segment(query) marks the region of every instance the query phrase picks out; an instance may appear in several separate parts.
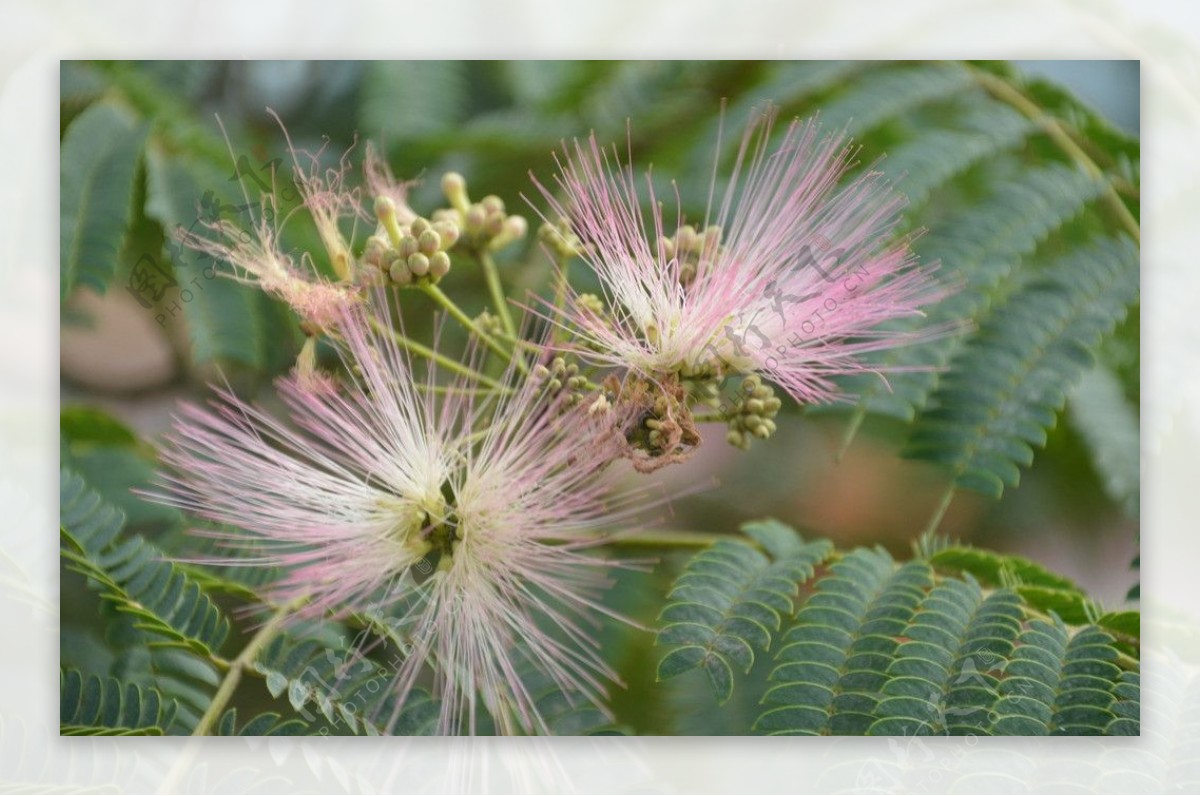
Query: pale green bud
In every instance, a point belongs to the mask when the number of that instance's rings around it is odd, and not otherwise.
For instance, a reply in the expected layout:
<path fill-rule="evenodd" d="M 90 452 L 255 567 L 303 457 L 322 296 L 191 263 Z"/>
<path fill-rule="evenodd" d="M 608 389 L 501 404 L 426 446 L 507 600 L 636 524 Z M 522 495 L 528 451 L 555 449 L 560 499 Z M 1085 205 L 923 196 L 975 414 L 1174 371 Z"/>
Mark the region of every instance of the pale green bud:
<path fill-rule="evenodd" d="M 396 206 L 394 200 L 387 196 L 377 196 L 374 203 L 374 210 L 377 218 L 383 226 L 388 236 L 392 246 L 398 246 L 403 236 L 396 217 Z"/>
<path fill-rule="evenodd" d="M 389 276 L 396 284 L 405 285 L 412 283 L 412 274 L 407 265 L 401 258 L 393 261 L 389 269 Z"/>
<path fill-rule="evenodd" d="M 483 230 L 487 215 L 486 211 L 479 205 L 471 205 L 465 212 L 465 226 L 466 230 L 469 234 L 476 235 Z"/>
<path fill-rule="evenodd" d="M 486 234 L 492 237 L 500 235 L 504 228 L 505 217 L 503 212 L 487 212 L 483 226 L 483 229 Z"/>
<path fill-rule="evenodd" d="M 664 238 L 659 241 L 660 249 L 664 260 L 669 261 L 675 257 L 676 251 L 675 243 L 669 238 Z"/>
<path fill-rule="evenodd" d="M 488 195 L 482 199 L 480 203 L 484 209 L 489 214 L 498 213 L 503 214 L 505 210 L 505 204 L 501 198 L 495 195 Z"/>
<path fill-rule="evenodd" d="M 413 275 L 418 277 L 426 275 L 430 269 L 430 259 L 425 255 L 419 252 L 413 254 L 407 258 L 407 264 Z"/>
<path fill-rule="evenodd" d="M 431 255 L 429 259 L 429 272 L 435 279 L 440 279 L 446 275 L 451 268 L 451 257 L 444 251 L 438 251 Z"/>
<path fill-rule="evenodd" d="M 426 255 L 431 255 L 441 249 L 442 242 L 440 237 L 436 231 L 427 227 L 424 231 L 420 232 L 417 239 L 419 251 Z"/>
<path fill-rule="evenodd" d="M 433 230 L 440 236 L 442 249 L 449 249 L 458 241 L 460 234 L 458 225 L 452 221 L 446 220 L 434 222 Z"/>
<path fill-rule="evenodd" d="M 675 243 L 677 248 L 681 254 L 692 250 L 695 246 L 697 239 L 696 229 L 689 224 L 679 228 L 675 237 Z"/>
<path fill-rule="evenodd" d="M 462 175 L 455 172 L 448 172 L 442 177 L 441 186 L 444 194 L 452 207 L 459 211 L 465 213 L 469 204 L 465 179 Z"/>

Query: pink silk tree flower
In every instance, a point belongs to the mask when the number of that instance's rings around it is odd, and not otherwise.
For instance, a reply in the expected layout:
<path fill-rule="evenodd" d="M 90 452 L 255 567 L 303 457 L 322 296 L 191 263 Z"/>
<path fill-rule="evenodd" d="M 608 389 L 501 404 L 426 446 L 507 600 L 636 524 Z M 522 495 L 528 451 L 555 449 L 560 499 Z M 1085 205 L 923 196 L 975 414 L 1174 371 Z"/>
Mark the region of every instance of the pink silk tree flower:
<path fill-rule="evenodd" d="M 553 212 L 568 221 L 581 243 L 577 250 L 599 279 L 604 298 L 569 292 L 566 310 L 555 319 L 578 334 L 581 354 L 600 365 L 629 368 L 648 378 L 712 379 L 734 374 L 758 374 L 777 383 L 800 403 L 827 402 L 841 397 L 833 377 L 872 370 L 863 355 L 915 341 L 928 333 L 888 329 L 888 321 L 922 314 L 919 308 L 946 293 L 931 277 L 932 267 L 919 267 L 906 239 L 892 235 L 905 201 L 876 170 L 867 170 L 841 184 L 853 165 L 851 149 L 840 135 L 822 135 L 816 121 L 791 121 L 776 144 L 771 142 L 777 111 L 770 106 L 753 118 L 742 140 L 727 188 L 715 202 L 716 172 L 703 225 L 686 224 L 681 215 L 670 229 L 651 185 L 648 206 L 642 203 L 632 167 L 598 145 L 594 137 L 565 148 L 555 180 L 561 196 L 538 184 Z"/>
<path fill-rule="evenodd" d="M 438 728 L 441 733 L 476 732 L 477 707 L 489 712 L 502 732 L 549 731 L 520 672 L 531 668 L 572 697 L 601 705 L 605 680 L 616 680 L 595 642 L 595 627 L 606 610 L 598 601 L 613 563 L 589 549 L 612 538 L 601 532 L 633 518 L 636 498 L 611 496 L 606 470 L 622 442 L 617 414 L 571 409 L 546 394 L 537 380 L 509 375 L 507 389 L 496 398 L 476 399 L 474 391 L 457 387 L 435 390 L 433 366 L 420 384 L 387 325 L 362 305 L 343 309 L 337 325 L 339 350 L 348 375 L 342 388 L 313 390 L 294 377 L 280 381 L 279 392 L 289 412 L 288 423 L 226 393 L 205 408 L 185 405 L 166 441 L 157 500 L 241 530 L 218 536 L 226 546 L 253 549 L 254 557 L 221 562 L 281 566 L 287 574 L 268 591 L 277 603 L 308 597 L 302 617 L 381 611 L 408 648 L 394 678 L 395 714 L 377 717 L 390 727 L 410 692 L 430 671 L 441 708 Z"/>
<path fill-rule="evenodd" d="M 334 325 L 343 309 L 361 300 L 362 269 L 352 250 L 353 232 L 349 241 L 343 231 L 369 219 L 362 206 L 361 188 L 348 186 L 353 146 L 342 155 L 335 166 L 323 167 L 321 159 L 325 147 L 315 153 L 296 149 L 281 120 L 271 112 L 284 134 L 291 159 L 294 185 L 302 206 L 285 214 L 282 210 L 280 195 L 287 196 L 287 190 L 280 191 L 273 183 L 259 198 L 248 229 L 222 218 L 201 222 L 199 232 L 179 230 L 180 243 L 229 266 L 221 274 L 259 288 L 288 304 L 305 324 L 314 329 L 328 329 Z M 302 210 L 310 217 L 325 251 L 286 253 L 280 245 L 281 230 L 293 214 Z M 374 190 L 386 175 L 389 192 L 396 195 L 402 212 L 412 213 L 404 202 L 404 184 L 396 183 L 378 155 L 368 147 L 364 168 L 367 184 Z M 337 279 L 332 280 L 324 276 L 316 260 L 324 261 Z M 254 205 L 243 185 L 246 209 Z"/>

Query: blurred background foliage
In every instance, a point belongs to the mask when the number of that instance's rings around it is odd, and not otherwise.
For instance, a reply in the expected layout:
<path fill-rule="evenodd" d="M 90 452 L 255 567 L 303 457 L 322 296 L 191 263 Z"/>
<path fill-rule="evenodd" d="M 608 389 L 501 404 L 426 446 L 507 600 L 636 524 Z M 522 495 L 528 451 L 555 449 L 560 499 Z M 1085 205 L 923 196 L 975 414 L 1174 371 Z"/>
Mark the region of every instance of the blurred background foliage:
<path fill-rule="evenodd" d="M 125 513 L 126 529 L 173 553 L 194 550 L 179 512 L 145 504 L 128 491 L 145 483 L 154 467 L 153 436 L 164 430 L 176 399 L 199 396 L 217 379 L 270 404 L 270 380 L 291 367 L 303 338 L 289 310 L 258 292 L 217 277 L 171 238 L 209 211 L 246 219 L 246 191 L 273 190 L 295 208 L 285 136 L 266 108 L 279 114 L 294 144 L 333 166 L 347 150 L 358 163 L 366 139 L 379 143 L 398 177 L 415 180 L 411 204 L 424 214 L 443 204 L 437 182 L 447 169 L 465 174 L 473 196 L 495 193 L 538 226 L 530 173 L 549 185 L 559 142 L 593 132 L 649 167 L 660 196 L 679 195 L 686 214 L 702 215 L 717 152 L 728 158 L 752 109 L 770 99 L 788 116 L 818 113 L 828 129 L 846 128 L 860 147 L 859 164 L 894 175 L 911 202 L 902 231 L 924 230 L 916 246 L 960 291 L 929 319 L 967 321 L 960 335 L 898 355 L 898 362 L 940 368 L 847 384 L 861 398 L 845 406 L 792 412 L 773 439 L 745 453 L 729 448 L 715 425 L 698 457 L 654 476 L 671 492 L 700 487 L 672 504 L 662 526 L 728 533 L 748 519 L 771 515 L 841 545 L 878 543 L 903 557 L 927 525 L 977 545 L 1028 556 L 1066 574 L 1109 605 L 1119 605 L 1137 581 L 1139 338 L 1136 235 L 1138 170 L 1136 62 L 1074 65 L 1075 76 L 1048 63 L 720 62 L 161 62 L 63 62 L 61 78 L 62 186 L 62 458 L 94 491 Z M 686 677 L 655 687 L 653 635 L 608 627 L 606 642 L 629 687 L 612 695 L 619 721 L 640 732 L 721 732 L 750 723 L 713 710 L 711 695 Z M 180 677 L 201 709 L 213 673 L 124 659 L 131 628 L 119 621 L 95 624 L 97 601 L 77 574 L 63 572 L 63 661 L 85 672 L 143 680 Z M 683 555 L 667 554 L 655 573 L 624 573 L 611 595 L 614 606 L 651 625 Z M 532 236 L 500 257 L 512 296 L 546 290 L 551 265 Z M 472 313 L 488 306 L 484 277 L 464 259 L 442 285 Z M 320 251 L 314 230 L 299 213 L 285 226 L 284 249 Z M 1128 129 L 1122 129 L 1041 74 L 1072 78 Z M 429 307 L 413 296 L 405 304 L 406 325 L 429 336 Z M 247 688 L 237 704 L 267 710 L 271 695 Z M 227 609 L 247 595 L 221 594 L 215 599 Z"/>

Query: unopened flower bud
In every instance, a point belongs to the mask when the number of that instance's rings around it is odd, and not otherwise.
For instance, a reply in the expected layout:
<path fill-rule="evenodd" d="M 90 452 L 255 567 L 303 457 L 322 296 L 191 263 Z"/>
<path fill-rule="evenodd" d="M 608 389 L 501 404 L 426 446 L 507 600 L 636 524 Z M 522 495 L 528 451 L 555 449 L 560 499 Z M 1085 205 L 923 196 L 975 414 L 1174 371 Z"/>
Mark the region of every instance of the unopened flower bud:
<path fill-rule="evenodd" d="M 430 259 L 425 255 L 419 252 L 413 254 L 407 258 L 407 264 L 413 275 L 418 277 L 426 275 L 430 269 Z"/>
<path fill-rule="evenodd" d="M 681 254 L 692 250 L 695 246 L 697 238 L 695 228 L 690 225 L 686 225 L 678 229 L 675 239 L 676 246 Z"/>
<path fill-rule="evenodd" d="M 597 315 L 602 315 L 605 309 L 603 300 L 600 297 L 590 293 L 579 294 L 576 303 L 581 307 Z"/>
<path fill-rule="evenodd" d="M 544 381 L 549 377 L 550 371 L 546 366 L 539 363 L 533 367 L 532 374 L 535 379 L 539 381 Z"/>
<path fill-rule="evenodd" d="M 444 194 L 452 207 L 461 212 L 465 213 L 469 204 L 466 188 L 466 182 L 463 176 L 455 172 L 448 172 L 442 177 L 441 186 Z"/>
<path fill-rule="evenodd" d="M 675 257 L 675 244 L 671 239 L 667 238 L 659 239 L 660 250 L 664 261 L 669 261 Z"/>
<path fill-rule="evenodd" d="M 367 238 L 362 257 L 362 261 L 376 267 L 381 267 L 383 263 L 385 255 L 389 248 L 388 242 L 383 238 L 377 235 L 373 235 Z"/>
<path fill-rule="evenodd" d="M 490 242 L 490 248 L 499 249 L 523 238 L 528 233 L 528 224 L 524 217 L 517 215 L 511 215 L 504 218 L 500 233 Z"/>
<path fill-rule="evenodd" d="M 397 249 L 400 256 L 404 259 L 406 259 L 419 251 L 419 244 L 416 238 L 410 236 L 403 239 Z"/>
<path fill-rule="evenodd" d="M 427 255 L 431 255 L 441 249 L 442 242 L 438 233 L 431 228 L 427 228 L 418 236 L 418 247 L 420 252 Z"/>
<path fill-rule="evenodd" d="M 452 248 L 459 238 L 460 232 L 457 224 L 448 220 L 444 220 L 433 223 L 433 230 L 440 236 L 442 249 L 448 249 Z"/>
<path fill-rule="evenodd" d="M 479 205 L 471 205 L 465 212 L 465 228 L 468 233 L 474 235 L 482 231 L 487 217 L 486 211 Z"/>
<path fill-rule="evenodd" d="M 438 251 L 429 256 L 429 272 L 435 279 L 439 279 L 445 276 L 451 268 L 451 257 L 444 251 Z"/>
<path fill-rule="evenodd" d="M 391 265 L 389 269 L 389 275 L 394 282 L 401 285 L 406 285 L 412 282 L 412 274 L 407 265 L 403 259 L 396 259 Z"/>
<path fill-rule="evenodd" d="M 714 225 L 710 225 L 704 232 L 704 251 L 709 252 L 714 251 L 720 245 L 722 237 L 722 230 L 720 226 Z"/>
<path fill-rule="evenodd" d="M 376 216 L 383 226 L 393 246 L 398 246 L 403 235 L 396 218 L 396 206 L 394 200 L 387 196 L 379 196 L 375 198 L 374 207 Z"/>
<path fill-rule="evenodd" d="M 430 222 L 423 218 L 418 217 L 411 222 L 410 227 L 411 236 L 418 237 L 431 228 Z"/>
<path fill-rule="evenodd" d="M 492 237 L 498 236 L 502 232 L 504 227 L 505 217 L 502 212 L 489 212 L 485 218 L 483 229 L 486 234 Z"/>
<path fill-rule="evenodd" d="M 762 400 L 756 398 L 752 398 L 746 401 L 745 406 L 746 411 L 760 416 L 764 411 L 765 405 Z"/>
<path fill-rule="evenodd" d="M 501 198 L 495 195 L 488 195 L 482 199 L 480 203 L 486 212 L 490 214 L 495 213 L 503 214 L 505 210 L 505 204 Z"/>

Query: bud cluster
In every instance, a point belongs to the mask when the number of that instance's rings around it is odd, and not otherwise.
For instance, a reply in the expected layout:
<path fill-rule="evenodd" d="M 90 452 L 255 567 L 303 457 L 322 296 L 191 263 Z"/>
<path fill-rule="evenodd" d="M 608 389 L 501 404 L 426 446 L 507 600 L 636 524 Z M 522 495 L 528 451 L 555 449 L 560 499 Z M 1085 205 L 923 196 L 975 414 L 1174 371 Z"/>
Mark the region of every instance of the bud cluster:
<path fill-rule="evenodd" d="M 781 406 L 781 402 L 770 386 L 763 383 L 758 375 L 751 375 L 742 380 L 741 391 L 744 397 L 738 400 L 728 418 L 729 429 L 726 438 L 729 443 L 744 450 L 749 449 L 753 437 L 766 440 L 776 431 L 776 425 L 774 420 Z"/>
<path fill-rule="evenodd" d="M 579 374 L 578 364 L 568 363 L 564 357 L 559 356 L 552 361 L 549 367 L 539 364 L 533 368 L 532 377 L 542 383 L 547 394 L 553 397 L 565 392 L 565 405 L 569 407 L 579 404 L 584 400 L 589 387 L 587 378 Z M 606 399 L 597 410 L 598 412 L 608 405 Z M 594 403 L 590 409 L 597 405 Z"/>
<path fill-rule="evenodd" d="M 442 189 L 451 207 L 435 211 L 432 216 L 434 221 L 452 223 L 462 230 L 460 245 L 472 250 L 497 250 L 525 237 L 529 228 L 524 216 L 507 214 L 504 201 L 496 195 L 488 195 L 479 202 L 472 203 L 468 196 L 465 179 L 459 174 L 452 172 L 442 178 Z"/>
<path fill-rule="evenodd" d="M 448 251 L 460 238 L 460 229 L 452 222 L 443 220 L 433 221 L 418 217 L 403 226 L 398 222 L 395 202 L 390 197 L 380 196 L 375 199 L 375 211 L 381 230 L 368 238 L 362 257 L 362 262 L 375 267 L 384 280 L 396 285 L 435 284 L 450 271 L 451 263 Z"/>
<path fill-rule="evenodd" d="M 686 286 L 694 279 L 703 262 L 711 262 L 720 251 L 722 232 L 720 226 L 712 225 L 700 233 L 692 225 L 684 225 L 678 229 L 674 236 L 660 239 L 659 245 L 664 261 L 668 262 L 677 258 L 679 265 L 679 281 Z"/>
<path fill-rule="evenodd" d="M 484 310 L 477 316 L 473 320 L 475 327 L 487 335 L 494 336 L 498 336 L 504 334 L 504 328 L 502 320 L 487 310 Z"/>
<path fill-rule="evenodd" d="M 556 223 L 545 223 L 538 229 L 538 239 L 552 250 L 561 261 L 583 254 L 584 246 L 580 239 L 574 232 L 569 220 L 561 217 Z"/>

